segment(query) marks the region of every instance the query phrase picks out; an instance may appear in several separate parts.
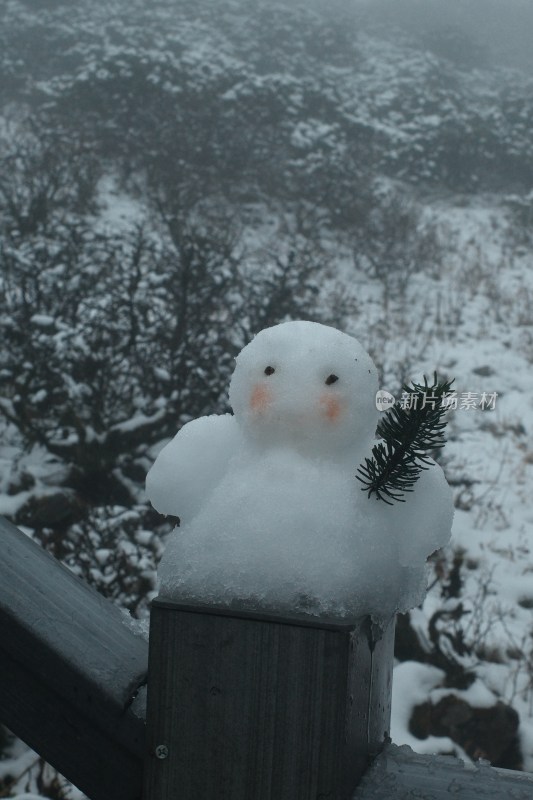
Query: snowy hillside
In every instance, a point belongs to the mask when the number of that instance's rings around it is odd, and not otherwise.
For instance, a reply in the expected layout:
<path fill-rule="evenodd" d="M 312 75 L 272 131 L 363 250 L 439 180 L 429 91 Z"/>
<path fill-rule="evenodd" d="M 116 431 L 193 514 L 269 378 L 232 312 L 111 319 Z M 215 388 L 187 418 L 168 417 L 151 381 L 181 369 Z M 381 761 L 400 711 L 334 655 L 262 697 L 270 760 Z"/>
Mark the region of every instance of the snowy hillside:
<path fill-rule="evenodd" d="M 3 161 L 0 182 L 0 511 L 95 587 L 140 618 L 146 618 L 165 538 L 172 527 L 146 501 L 143 478 L 161 448 L 190 418 L 228 410 L 227 391 L 235 355 L 258 330 L 286 319 L 310 319 L 334 325 L 359 338 L 378 366 L 381 387 L 400 397 L 402 384 L 434 373 L 456 382 L 457 410 L 451 411 L 447 446 L 438 457 L 453 489 L 455 509 L 452 546 L 432 558 L 431 589 L 423 606 L 398 620 L 392 730 L 394 741 L 422 752 L 451 752 L 533 772 L 533 372 L 533 79 L 514 68 L 493 65 L 455 33 L 418 35 L 354 15 L 325 18 L 310 7 L 271 5 L 244 12 L 241 1 L 157 2 L 149 14 L 143 2 L 79 3 L 65 15 L 63 3 L 8 0 L 2 30 L 0 134 Z M 54 773 L 0 729 L 0 795 L 58 797 Z"/>
<path fill-rule="evenodd" d="M 411 352 L 416 352 L 417 339 L 425 341 L 418 367 L 427 372 L 435 365 L 446 374 L 455 376 L 457 392 L 465 401 L 453 414 L 452 435 L 442 458 L 450 483 L 454 486 L 456 509 L 450 558 L 455 560 L 444 585 L 436 583 L 419 613 L 412 613 L 412 625 L 417 629 L 422 649 L 433 647 L 438 639 L 443 655 L 451 655 L 477 681 L 457 695 L 481 709 L 501 698 L 520 713 L 519 733 L 525 769 L 533 770 L 533 724 L 532 643 L 533 571 L 531 558 L 533 513 L 531 506 L 533 405 L 531 401 L 531 307 L 529 301 L 533 271 L 531 256 L 506 253 L 505 228 L 501 209 L 479 205 L 470 209 L 449 208 L 440 212 L 449 231 L 457 230 L 458 250 L 438 282 L 424 287 L 413 285 L 409 308 L 411 331 L 420 315 L 427 314 L 433 326 L 411 337 Z M 418 749 L 432 746 L 429 742 L 414 744 L 413 733 L 406 730 L 405 708 L 418 703 L 423 692 L 435 706 L 446 694 L 444 674 L 431 667 L 402 663 L 397 669 L 394 735 Z M 480 409 L 482 394 L 496 394 L 494 408 Z M 433 619 L 437 628 L 430 630 L 427 623 Z M 422 726 L 417 734 L 430 732 Z M 465 393 L 471 393 L 471 405 Z"/>

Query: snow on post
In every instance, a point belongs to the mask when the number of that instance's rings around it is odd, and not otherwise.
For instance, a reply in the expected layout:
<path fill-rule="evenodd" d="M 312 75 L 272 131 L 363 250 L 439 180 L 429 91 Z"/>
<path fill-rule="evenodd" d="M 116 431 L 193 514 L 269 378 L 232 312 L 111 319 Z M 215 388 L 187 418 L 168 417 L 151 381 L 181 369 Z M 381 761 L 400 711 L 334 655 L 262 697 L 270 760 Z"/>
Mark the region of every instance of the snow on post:
<path fill-rule="evenodd" d="M 375 364 L 358 341 L 332 328 L 299 320 L 264 329 L 239 354 L 228 394 L 234 414 L 204 417 L 186 424 L 161 452 L 147 477 L 147 493 L 156 510 L 179 517 L 181 525 L 171 534 L 159 568 L 160 594 L 152 609 L 147 726 L 146 800 L 171 800 L 177 791 L 184 800 L 218 798 L 272 800 L 305 800 L 321 796 L 341 800 L 349 798 L 369 759 L 386 738 L 389 724 L 394 615 L 419 603 L 426 589 L 426 558 L 449 540 L 453 510 L 451 494 L 440 467 L 428 458 L 418 480 L 402 501 L 392 505 L 362 489 L 355 475 L 372 458 L 378 414 L 376 403 L 378 380 Z"/>

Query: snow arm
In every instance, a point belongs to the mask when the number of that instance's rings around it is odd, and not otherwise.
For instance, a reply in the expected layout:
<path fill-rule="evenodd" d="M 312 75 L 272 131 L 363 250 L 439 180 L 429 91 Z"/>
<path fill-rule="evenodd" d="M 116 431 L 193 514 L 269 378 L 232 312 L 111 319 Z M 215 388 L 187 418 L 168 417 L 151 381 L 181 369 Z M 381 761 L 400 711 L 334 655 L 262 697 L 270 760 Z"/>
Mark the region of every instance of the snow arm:
<path fill-rule="evenodd" d="M 425 559 L 434 551 L 447 545 L 450 539 L 454 509 L 452 492 L 439 465 L 432 461 L 429 468 L 421 472 L 412 492 L 405 492 L 405 503 L 396 502 L 389 509 L 399 541 L 399 560 L 403 566 L 412 566 L 424 563 Z"/>
<path fill-rule="evenodd" d="M 178 433 L 160 452 L 146 479 L 146 487 L 147 495 L 154 508 L 161 513 L 178 516 L 182 522 L 187 522 L 194 517 L 203 504 L 207 495 L 217 486 L 224 474 L 229 460 L 238 449 L 239 437 L 239 429 L 232 414 L 201 417 L 185 425 Z"/>

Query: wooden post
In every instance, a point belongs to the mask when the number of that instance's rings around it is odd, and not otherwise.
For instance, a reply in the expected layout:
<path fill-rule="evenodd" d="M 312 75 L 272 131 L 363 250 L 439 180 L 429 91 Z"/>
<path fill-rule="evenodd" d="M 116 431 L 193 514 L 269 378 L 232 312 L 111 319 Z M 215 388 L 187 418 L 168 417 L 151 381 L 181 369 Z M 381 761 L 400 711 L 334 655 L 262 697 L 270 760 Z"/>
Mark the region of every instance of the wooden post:
<path fill-rule="evenodd" d="M 373 640 L 371 624 L 366 618 L 350 624 L 292 616 L 282 617 L 171 602 L 158 598 L 152 603 L 147 718 L 147 751 L 144 800 L 294 800 L 349 800 L 372 755 L 379 750 L 389 731 L 394 625 L 390 625 L 378 642 Z"/>

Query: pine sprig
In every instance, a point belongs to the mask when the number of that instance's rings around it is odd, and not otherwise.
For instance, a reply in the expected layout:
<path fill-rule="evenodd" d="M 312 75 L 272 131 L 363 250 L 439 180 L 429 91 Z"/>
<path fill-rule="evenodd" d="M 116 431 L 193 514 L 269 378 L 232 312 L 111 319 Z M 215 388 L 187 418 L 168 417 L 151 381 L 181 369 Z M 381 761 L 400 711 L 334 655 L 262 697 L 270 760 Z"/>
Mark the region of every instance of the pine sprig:
<path fill-rule="evenodd" d="M 424 384 L 403 385 L 402 389 L 410 398 L 409 408 L 395 404 L 380 421 L 377 428 L 377 433 L 383 441 L 373 447 L 372 458 L 365 458 L 365 464 L 359 467 L 357 479 L 363 483 L 362 489 L 391 505 L 395 501 L 404 502 L 403 493 L 411 491 L 422 470 L 428 468 L 429 461 L 425 451 L 442 447 L 445 443 L 444 432 L 447 423 L 443 418 L 446 411 L 443 401 L 450 391 L 453 380 L 439 383 L 436 371 L 431 387 L 424 375 Z"/>

